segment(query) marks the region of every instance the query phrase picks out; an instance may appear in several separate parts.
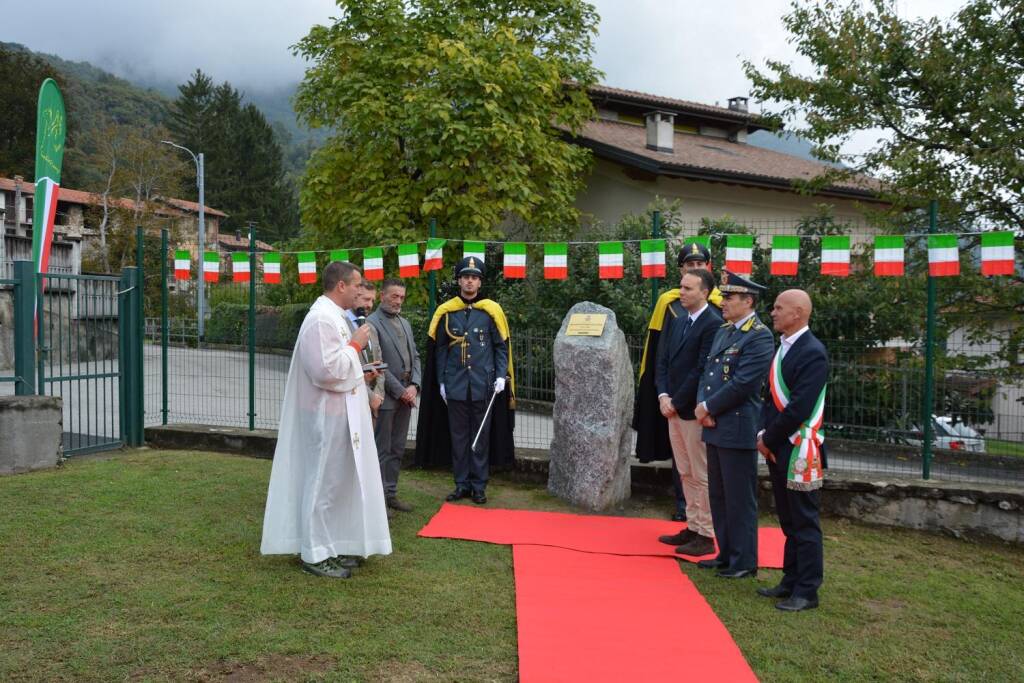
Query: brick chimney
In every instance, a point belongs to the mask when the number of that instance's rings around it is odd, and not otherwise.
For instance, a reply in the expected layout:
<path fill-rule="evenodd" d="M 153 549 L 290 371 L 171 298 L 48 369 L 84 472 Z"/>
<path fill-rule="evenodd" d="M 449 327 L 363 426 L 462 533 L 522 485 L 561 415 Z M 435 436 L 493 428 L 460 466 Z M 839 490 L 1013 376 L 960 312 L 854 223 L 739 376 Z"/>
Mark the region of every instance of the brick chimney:
<path fill-rule="evenodd" d="M 728 109 L 732 111 L 747 113 L 748 111 L 748 98 L 746 97 L 736 96 L 738 97 L 733 97 L 728 100 Z"/>
<path fill-rule="evenodd" d="M 646 126 L 646 148 L 669 154 L 673 154 L 674 126 L 674 114 L 669 112 L 656 110 L 645 114 Z"/>

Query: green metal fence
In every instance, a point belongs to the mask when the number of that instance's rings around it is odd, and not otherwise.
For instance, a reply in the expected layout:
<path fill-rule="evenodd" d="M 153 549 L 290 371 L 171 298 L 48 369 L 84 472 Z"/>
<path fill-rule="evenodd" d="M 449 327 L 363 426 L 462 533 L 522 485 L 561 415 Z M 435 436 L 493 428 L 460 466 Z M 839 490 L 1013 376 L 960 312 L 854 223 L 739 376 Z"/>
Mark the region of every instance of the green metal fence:
<path fill-rule="evenodd" d="M 15 261 L 14 278 L 0 281 L 0 286 L 10 286 L 14 325 L 10 331 L 13 350 L 13 372 L 1 378 L 0 392 L 21 395 L 36 394 L 61 397 L 63 409 L 63 452 L 67 456 L 143 443 L 142 400 L 142 349 L 140 272 L 128 267 L 120 277 L 55 273 L 36 275 L 31 261 Z"/>
<path fill-rule="evenodd" d="M 523 283 L 502 282 L 495 274 L 495 297 L 511 311 L 533 306 L 512 321 L 519 404 L 515 437 L 519 448 L 548 448 L 552 430 L 550 414 L 554 388 L 552 348 L 556 324 L 574 302 L 586 297 L 614 308 L 625 331 L 634 365 L 639 363 L 651 297 L 677 284 L 673 255 L 687 237 L 700 233 L 710 237 L 716 274 L 725 260 L 725 235 L 741 230 L 756 235 L 753 278 L 769 284 L 769 294 L 758 307 L 766 323 L 772 298 L 785 287 L 799 286 L 809 290 L 817 308 L 810 324 L 829 349 L 832 363 L 826 424 L 832 471 L 871 475 L 1024 484 L 1024 387 L 1007 353 L 1024 332 L 1019 314 L 993 318 L 982 339 L 951 315 L 959 297 L 985 298 L 971 286 L 990 292 L 1021 280 L 967 277 L 977 266 L 977 236 L 959 227 L 964 279 L 927 277 L 927 235 L 940 229 L 933 220 L 907 237 L 906 277 L 875 280 L 865 274 L 874 237 L 881 229 L 860 222 L 843 225 L 853 244 L 850 279 L 821 277 L 814 224 L 769 220 L 743 225 L 728 221 L 685 222 L 656 216 L 650 225 L 669 241 L 669 280 L 641 280 L 636 273 L 617 283 L 580 284 L 572 275 L 592 278 L 597 266 L 570 254 L 570 282 L 544 282 L 534 261 L 534 274 Z M 194 281 L 176 282 L 164 275 L 161 307 L 151 306 L 145 322 L 146 424 L 190 423 L 276 429 L 294 337 L 306 309 L 302 306 L 268 306 L 276 286 L 258 283 L 257 257 L 250 253 L 251 282 L 231 284 L 228 271 L 208 291 L 214 299 L 205 339 L 199 340 L 188 303 L 195 298 Z M 772 236 L 802 234 L 801 276 L 791 279 L 768 274 Z M 430 301 L 440 297 L 428 277 L 408 281 L 411 304 L 405 312 L 423 341 Z M 492 245 L 487 260 L 500 263 L 500 246 Z M 979 304 L 976 317 L 993 313 Z"/>

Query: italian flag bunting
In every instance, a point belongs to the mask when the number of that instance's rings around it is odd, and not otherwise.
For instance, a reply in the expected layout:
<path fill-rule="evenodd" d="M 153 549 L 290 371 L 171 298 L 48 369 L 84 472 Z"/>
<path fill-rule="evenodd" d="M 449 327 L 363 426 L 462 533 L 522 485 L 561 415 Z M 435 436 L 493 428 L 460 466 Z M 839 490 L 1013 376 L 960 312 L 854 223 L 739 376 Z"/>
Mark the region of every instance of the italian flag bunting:
<path fill-rule="evenodd" d="M 478 241 L 467 241 L 463 243 L 463 258 L 472 256 L 486 263 L 485 248 L 485 243 Z"/>
<path fill-rule="evenodd" d="M 567 259 L 567 243 L 548 243 L 544 245 L 544 279 L 566 279 L 568 274 Z"/>
<path fill-rule="evenodd" d="M 306 252 L 300 252 L 297 254 L 298 268 L 298 279 L 300 284 L 311 284 L 316 282 L 316 256 L 315 252 L 310 251 Z"/>
<path fill-rule="evenodd" d="M 263 279 L 264 283 L 270 283 L 275 284 L 281 282 L 281 257 L 280 253 L 268 253 L 263 255 Z"/>
<path fill-rule="evenodd" d="M 599 253 L 599 278 L 604 279 L 619 279 L 623 278 L 624 272 L 624 252 L 622 242 L 603 242 L 598 245 Z"/>
<path fill-rule="evenodd" d="M 793 276 L 797 275 L 798 269 L 799 247 L 799 236 L 778 235 L 773 237 L 772 246 L 772 257 L 770 269 L 770 275 Z"/>
<path fill-rule="evenodd" d="M 738 275 L 752 275 L 752 256 L 754 241 L 754 236 L 729 234 L 726 241 L 726 259 L 725 268 Z"/>
<path fill-rule="evenodd" d="M 981 237 L 981 271 L 983 275 L 1013 275 L 1015 266 L 1014 245 L 1014 233 L 1010 231 L 984 232 Z"/>
<path fill-rule="evenodd" d="M 850 236 L 822 236 L 821 241 L 821 274 L 842 277 L 849 276 L 850 250 Z"/>
<path fill-rule="evenodd" d="M 249 254 L 245 252 L 234 252 L 232 255 L 232 278 L 233 282 L 249 282 L 251 277 L 249 257 Z"/>
<path fill-rule="evenodd" d="M 959 275 L 960 269 L 957 235 L 953 234 L 936 234 L 928 236 L 929 276 L 952 276 Z"/>
<path fill-rule="evenodd" d="M 641 275 L 645 278 L 660 278 L 665 277 L 666 268 L 665 265 L 665 240 L 661 239 L 652 239 L 648 240 L 641 240 Z"/>
<path fill-rule="evenodd" d="M 414 243 L 398 245 L 397 249 L 399 265 L 399 277 L 406 278 L 418 277 L 420 270 L 419 262 L 418 245 Z"/>
<path fill-rule="evenodd" d="M 875 237 L 874 275 L 879 276 L 903 276 L 905 272 L 905 262 L 904 258 L 905 240 L 904 236 L 891 236 L 881 235 Z"/>
<path fill-rule="evenodd" d="M 191 267 L 190 253 L 186 250 L 176 250 L 174 258 L 174 275 L 176 280 L 189 280 Z"/>
<path fill-rule="evenodd" d="M 219 268 L 220 262 L 218 252 L 214 251 L 204 251 L 203 270 L 203 277 L 205 282 L 217 282 L 219 279 Z"/>
<path fill-rule="evenodd" d="M 363 250 L 363 255 L 364 275 L 367 280 L 376 281 L 384 280 L 383 248 L 379 247 L 373 248 L 367 248 Z"/>
<path fill-rule="evenodd" d="M 349 251 L 344 249 L 336 249 L 330 251 L 329 258 L 330 262 L 341 261 L 350 262 Z"/>
<path fill-rule="evenodd" d="M 443 247 L 446 240 L 439 238 L 430 238 L 427 243 L 423 270 L 426 272 L 443 269 Z"/>
<path fill-rule="evenodd" d="M 525 278 L 526 274 L 526 245 L 523 243 L 506 243 L 504 246 L 504 253 L 503 274 L 506 279 L 518 279 Z"/>
<path fill-rule="evenodd" d="M 710 250 L 711 244 L 711 240 L 709 235 L 697 235 L 686 238 L 685 245 L 683 246 L 693 243 L 697 243 L 701 244 Z"/>

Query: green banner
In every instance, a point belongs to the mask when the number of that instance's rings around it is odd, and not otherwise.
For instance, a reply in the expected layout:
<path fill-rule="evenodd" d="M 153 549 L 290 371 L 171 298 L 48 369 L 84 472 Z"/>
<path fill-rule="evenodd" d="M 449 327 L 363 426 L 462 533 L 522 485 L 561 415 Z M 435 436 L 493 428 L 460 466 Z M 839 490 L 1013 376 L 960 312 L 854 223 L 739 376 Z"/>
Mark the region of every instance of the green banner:
<path fill-rule="evenodd" d="M 33 259 L 37 273 L 47 272 L 61 175 L 67 126 L 64 101 L 56 82 L 47 78 L 40 87 L 37 111 L 37 124 L 33 229 Z"/>

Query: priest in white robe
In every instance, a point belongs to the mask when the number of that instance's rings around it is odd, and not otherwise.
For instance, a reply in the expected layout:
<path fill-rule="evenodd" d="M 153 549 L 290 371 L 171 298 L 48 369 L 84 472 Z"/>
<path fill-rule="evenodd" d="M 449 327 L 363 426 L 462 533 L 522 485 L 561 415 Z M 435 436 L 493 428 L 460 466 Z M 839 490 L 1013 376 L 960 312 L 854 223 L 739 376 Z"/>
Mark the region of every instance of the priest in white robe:
<path fill-rule="evenodd" d="M 322 272 L 324 294 L 316 300 L 303 322 L 294 349 L 283 399 L 278 439 L 273 462 L 266 506 L 261 549 L 262 554 L 300 554 L 305 571 L 333 578 L 348 578 L 361 559 L 373 554 L 390 555 L 392 548 L 360 352 L 370 335 L 366 324 L 351 333 L 343 310 L 352 308 L 361 292 L 362 273 L 348 262 L 331 262 Z"/>

